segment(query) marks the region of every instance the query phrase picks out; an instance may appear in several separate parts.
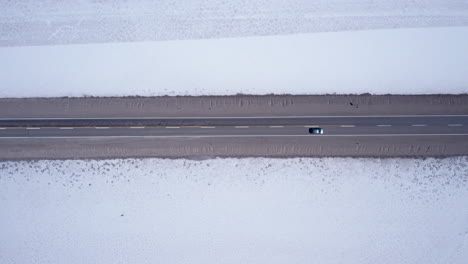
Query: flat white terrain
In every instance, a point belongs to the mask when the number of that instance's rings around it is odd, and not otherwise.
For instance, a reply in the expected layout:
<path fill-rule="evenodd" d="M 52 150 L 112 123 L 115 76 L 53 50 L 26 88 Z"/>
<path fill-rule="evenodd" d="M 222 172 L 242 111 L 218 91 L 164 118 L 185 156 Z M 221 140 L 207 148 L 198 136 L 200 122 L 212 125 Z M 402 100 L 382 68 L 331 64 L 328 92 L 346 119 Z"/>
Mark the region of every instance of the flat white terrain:
<path fill-rule="evenodd" d="M 465 0 L 285 0 L 231 0 L 227 1 L 209 0 L 141 0 L 137 1 L 119 0 L 68 0 L 60 1 L 40 0 L 0 1 L 0 46 L 16 46 L 115 42 L 220 38 L 294 34 L 301 33 L 398 28 L 468 26 L 468 6 Z"/>
<path fill-rule="evenodd" d="M 468 75 L 466 71 L 468 63 L 468 27 L 402 29 L 367 31 L 316 33 L 296 35 L 223 39 L 140 42 L 53 46 L 17 47 L 0 48 L 0 97 L 11 97 L 110 96 L 216 95 L 255 94 L 352 94 L 356 93 L 389 94 L 418 94 L 445 93 L 456 94 L 468 92 Z"/>
<path fill-rule="evenodd" d="M 466 263 L 468 256 L 468 158 L 439 159 L 288 159 L 221 159 L 201 161 L 152 159 L 136 160 L 5 162 L 0 162 L 0 263 L 280 263 Z"/>
<path fill-rule="evenodd" d="M 247 1 L 239 0 L 219 2 L 214 0 L 194 1 L 173 0 L 153 1 L 105 1 L 101 0 L 63 1 L 26 0 L 0 2 L 0 97 L 126 96 L 204 95 L 267 94 L 424 94 L 441 93 L 456 94 L 468 92 L 468 78 L 466 72 L 468 61 L 468 6 L 465 0 L 321 0 L 317 1 L 301 0 L 274 1 L 260 0 Z"/>

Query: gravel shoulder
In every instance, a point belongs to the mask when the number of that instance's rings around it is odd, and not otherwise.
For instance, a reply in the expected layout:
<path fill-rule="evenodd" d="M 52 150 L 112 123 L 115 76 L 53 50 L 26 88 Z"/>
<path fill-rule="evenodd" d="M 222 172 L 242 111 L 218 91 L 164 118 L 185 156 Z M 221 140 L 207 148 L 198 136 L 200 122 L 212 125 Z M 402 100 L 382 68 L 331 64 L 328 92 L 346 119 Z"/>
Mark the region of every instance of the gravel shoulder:
<path fill-rule="evenodd" d="M 78 98 L 27 98 L 23 99 L 9 98 L 0 98 L 0 118 L 52 117 L 183 117 L 260 116 L 308 116 L 320 115 L 335 116 L 344 115 L 348 116 L 371 115 L 449 115 L 468 114 L 468 95 L 322 95 L 318 96 L 310 95 L 278 95 L 256 96 L 250 95 L 193 97 L 189 96 L 171 97 Z"/>
<path fill-rule="evenodd" d="M 86 159 L 158 157 L 163 158 L 194 158 L 198 159 L 220 157 L 274 157 L 278 158 L 299 157 L 432 157 L 463 156 L 468 155 L 468 136 L 448 137 L 441 137 L 428 136 L 424 137 L 362 137 L 322 138 L 314 137 L 306 138 L 302 137 L 266 138 L 168 138 L 150 139 L 146 138 L 112 139 L 30 139 L 0 140 L 0 160 L 58 159 Z"/>

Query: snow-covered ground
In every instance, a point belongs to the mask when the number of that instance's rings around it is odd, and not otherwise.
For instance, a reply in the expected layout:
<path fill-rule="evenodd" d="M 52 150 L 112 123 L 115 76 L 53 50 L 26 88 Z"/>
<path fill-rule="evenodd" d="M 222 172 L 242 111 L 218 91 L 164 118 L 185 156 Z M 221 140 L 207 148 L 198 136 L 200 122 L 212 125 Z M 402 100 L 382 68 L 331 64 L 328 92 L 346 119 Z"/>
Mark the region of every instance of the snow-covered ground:
<path fill-rule="evenodd" d="M 260 94 L 330 94 L 334 93 L 413 94 L 447 93 L 454 94 L 468 93 L 468 76 L 465 70 L 468 64 L 468 3 L 464 0 L 321 0 L 317 1 L 301 0 L 274 1 L 260 0 L 245 1 L 241 0 L 227 1 L 204 0 L 194 1 L 173 0 L 153 1 L 100 0 L 62 1 L 25 0 L 0 2 L 0 97 L 116 96 L 209 95 Z M 56 44 L 77 44 L 63 46 Z"/>
<path fill-rule="evenodd" d="M 456 158 L 419 160 L 415 159 L 221 159 L 201 161 L 148 159 L 137 160 L 0 162 L 0 263 L 280 263 L 465 263 L 468 258 L 468 158 Z"/>
<path fill-rule="evenodd" d="M 143 42 L 0 48 L 0 97 L 43 97 L 66 96 L 115 96 L 212 95 L 259 94 L 349 94 L 354 93 L 393 94 L 468 93 L 468 27 L 446 28 L 397 29 L 369 31 L 314 33 L 295 35 L 225 39 Z"/>
<path fill-rule="evenodd" d="M 120 0 L 69 0 L 61 1 L 39 0 L 0 1 L 0 46 L 33 45 L 135 41 L 196 39 L 274 35 L 334 31 L 420 27 L 468 26 L 468 5 L 466 0 L 305 0 L 231 0 L 227 1 L 211 0 L 140 0 L 136 1 Z"/>

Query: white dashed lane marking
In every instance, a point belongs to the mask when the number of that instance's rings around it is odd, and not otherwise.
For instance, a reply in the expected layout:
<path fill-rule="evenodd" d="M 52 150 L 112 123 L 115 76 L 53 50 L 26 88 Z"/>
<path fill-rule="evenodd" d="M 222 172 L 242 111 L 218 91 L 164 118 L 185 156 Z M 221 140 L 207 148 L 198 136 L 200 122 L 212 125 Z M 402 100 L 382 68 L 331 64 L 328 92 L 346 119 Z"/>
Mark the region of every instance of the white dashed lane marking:
<path fill-rule="evenodd" d="M 428 125 L 422 124 L 413 124 L 410 126 L 417 127 L 423 127 Z"/>
<path fill-rule="evenodd" d="M 234 128 L 249 128 L 249 126 L 237 126 Z"/>
<path fill-rule="evenodd" d="M 457 126 L 464 126 L 461 124 L 448 124 L 448 126 L 456 127 Z"/>
<path fill-rule="evenodd" d="M 68 130 L 75 129 L 73 127 L 60 127 L 60 129 Z"/>
<path fill-rule="evenodd" d="M 390 127 L 392 125 L 376 125 L 379 127 Z"/>
<path fill-rule="evenodd" d="M 168 129 L 177 129 L 181 127 L 179 127 L 165 127 Z"/>
<path fill-rule="evenodd" d="M 109 129 L 109 127 L 95 127 L 95 129 Z"/>
<path fill-rule="evenodd" d="M 271 128 L 284 128 L 284 126 L 268 126 Z"/>
<path fill-rule="evenodd" d="M 342 125 L 339 127 L 355 127 L 355 125 Z"/>
<path fill-rule="evenodd" d="M 201 126 L 203 127 L 199 127 L 202 128 L 209 129 L 214 128 L 216 127 L 206 126 Z"/>
<path fill-rule="evenodd" d="M 25 129 L 32 130 L 36 130 L 41 128 L 35 127 L 28 127 Z"/>
<path fill-rule="evenodd" d="M 309 135 L 273 135 L 265 134 L 263 135 L 209 135 L 203 136 L 199 135 L 195 136 L 185 135 L 181 135 L 149 136 L 144 136 L 144 138 L 206 138 L 210 137 L 223 138 L 249 137 L 312 137 Z M 377 137 L 399 137 L 404 136 L 408 137 L 423 136 L 468 136 L 468 134 L 464 133 L 458 133 L 456 134 L 354 134 L 332 135 L 321 135 L 316 137 L 370 137 L 368 136 Z M 0 140 L 5 139 L 11 139 L 30 138 L 34 139 L 49 138 L 59 139 L 70 138 L 134 138 L 140 138 L 143 136 L 23 136 L 19 137 L 15 136 L 13 137 L 0 137 Z"/>
<path fill-rule="evenodd" d="M 134 126 L 129 128 L 133 129 L 143 129 L 146 127 L 142 126 Z"/>

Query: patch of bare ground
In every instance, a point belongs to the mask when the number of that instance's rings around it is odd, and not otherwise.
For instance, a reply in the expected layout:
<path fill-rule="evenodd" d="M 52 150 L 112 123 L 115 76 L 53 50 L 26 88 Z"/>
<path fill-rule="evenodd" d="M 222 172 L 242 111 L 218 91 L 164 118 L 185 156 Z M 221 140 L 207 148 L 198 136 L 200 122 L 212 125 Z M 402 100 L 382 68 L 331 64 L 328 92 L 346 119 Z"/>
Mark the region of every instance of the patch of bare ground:
<path fill-rule="evenodd" d="M 326 115 L 331 116 L 348 115 L 352 116 L 367 115 L 447 115 L 468 114 L 468 95 L 366 95 L 273 95 L 257 96 L 251 95 L 194 97 L 188 96 L 166 97 L 126 97 L 104 98 L 96 97 L 74 98 L 30 98 L 20 99 L 6 98 L 0 99 L 0 117 L 5 118 L 38 117 L 143 117 L 147 116 L 158 117 L 194 117 L 251 116 L 295 116 Z"/>
<path fill-rule="evenodd" d="M 158 138 L 94 139 L 26 139 L 0 140 L 0 160 L 57 159 L 82 159 L 159 157 L 164 158 L 201 158 L 224 157 L 275 157 L 279 158 L 292 157 L 439 157 L 468 155 L 468 136 L 447 137 L 424 136 L 415 141 L 414 137 L 358 137 L 320 138 L 316 137 L 248 138 L 194 138 L 162 139 Z"/>

